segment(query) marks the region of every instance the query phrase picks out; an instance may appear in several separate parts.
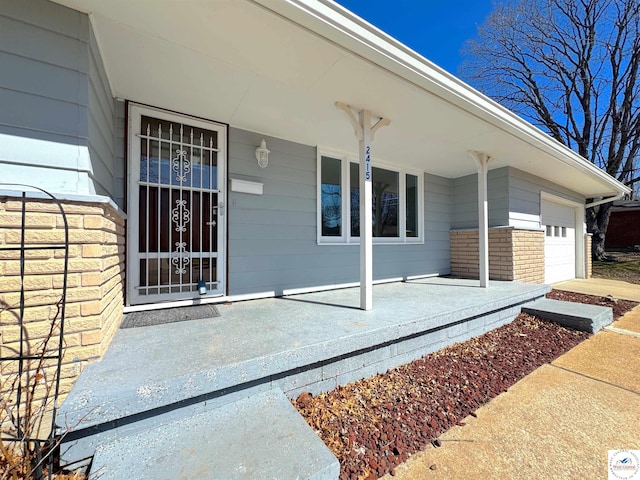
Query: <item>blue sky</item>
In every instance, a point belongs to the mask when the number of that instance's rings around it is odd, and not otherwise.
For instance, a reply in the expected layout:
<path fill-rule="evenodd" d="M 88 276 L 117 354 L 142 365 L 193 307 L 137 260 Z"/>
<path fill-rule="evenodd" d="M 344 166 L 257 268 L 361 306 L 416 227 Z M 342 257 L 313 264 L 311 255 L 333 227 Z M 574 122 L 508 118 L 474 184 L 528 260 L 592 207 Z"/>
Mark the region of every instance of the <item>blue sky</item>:
<path fill-rule="evenodd" d="M 458 66 L 461 61 L 460 50 L 466 40 L 475 36 L 477 26 L 483 23 L 485 18 L 492 10 L 492 0 L 336 0 L 337 2 L 403 43 L 451 73 L 456 74 Z"/>

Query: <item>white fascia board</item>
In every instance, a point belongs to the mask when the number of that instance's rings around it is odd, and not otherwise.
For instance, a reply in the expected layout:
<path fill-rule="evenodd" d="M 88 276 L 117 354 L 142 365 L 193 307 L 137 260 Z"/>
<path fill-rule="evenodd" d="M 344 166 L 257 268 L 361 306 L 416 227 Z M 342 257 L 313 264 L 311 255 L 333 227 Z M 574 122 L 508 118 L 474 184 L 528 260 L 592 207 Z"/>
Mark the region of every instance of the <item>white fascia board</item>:
<path fill-rule="evenodd" d="M 325 38 L 370 62 L 391 72 L 422 89 L 436 95 L 466 111 L 517 137 L 577 170 L 594 176 L 613 193 L 628 193 L 632 190 L 573 151 L 498 103 L 492 100 L 395 39 L 331 0 L 250 0 Z"/>

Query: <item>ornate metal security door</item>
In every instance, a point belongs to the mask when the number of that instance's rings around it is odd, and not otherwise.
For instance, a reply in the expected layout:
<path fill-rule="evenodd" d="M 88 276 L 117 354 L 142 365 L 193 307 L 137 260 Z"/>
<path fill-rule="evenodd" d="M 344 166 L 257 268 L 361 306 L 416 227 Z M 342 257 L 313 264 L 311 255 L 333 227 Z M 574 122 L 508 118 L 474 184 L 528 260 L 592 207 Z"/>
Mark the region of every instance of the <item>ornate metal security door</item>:
<path fill-rule="evenodd" d="M 130 110 L 129 212 L 128 233 L 128 266 L 129 304 L 138 304 L 172 300 L 184 300 L 224 294 L 225 281 L 225 202 L 226 126 L 178 116 L 134 105 Z"/>

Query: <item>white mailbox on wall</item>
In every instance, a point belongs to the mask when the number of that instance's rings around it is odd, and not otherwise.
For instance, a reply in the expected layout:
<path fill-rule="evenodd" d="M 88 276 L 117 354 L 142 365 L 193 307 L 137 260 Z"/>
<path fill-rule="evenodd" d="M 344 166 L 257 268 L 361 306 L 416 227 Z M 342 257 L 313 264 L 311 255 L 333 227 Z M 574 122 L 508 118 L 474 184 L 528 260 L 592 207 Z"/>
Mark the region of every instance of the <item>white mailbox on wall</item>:
<path fill-rule="evenodd" d="M 256 195 L 263 195 L 263 183 L 239 179 L 231 178 L 231 191 L 235 192 L 251 194 Z"/>

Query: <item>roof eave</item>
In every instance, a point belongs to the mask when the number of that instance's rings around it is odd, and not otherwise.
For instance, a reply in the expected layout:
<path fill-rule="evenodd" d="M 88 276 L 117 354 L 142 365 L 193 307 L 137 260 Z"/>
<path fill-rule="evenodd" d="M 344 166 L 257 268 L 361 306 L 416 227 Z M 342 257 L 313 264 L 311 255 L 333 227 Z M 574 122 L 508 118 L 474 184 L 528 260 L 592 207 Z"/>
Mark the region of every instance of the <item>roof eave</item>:
<path fill-rule="evenodd" d="M 595 176 L 601 184 L 607 188 L 611 194 L 627 194 L 632 190 L 570 149 L 501 105 L 462 81 L 395 39 L 331 0 L 251 0 L 256 3 L 361 56 L 370 62 L 388 70 L 430 93 L 434 94 L 534 146 L 582 173 Z"/>

